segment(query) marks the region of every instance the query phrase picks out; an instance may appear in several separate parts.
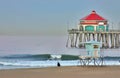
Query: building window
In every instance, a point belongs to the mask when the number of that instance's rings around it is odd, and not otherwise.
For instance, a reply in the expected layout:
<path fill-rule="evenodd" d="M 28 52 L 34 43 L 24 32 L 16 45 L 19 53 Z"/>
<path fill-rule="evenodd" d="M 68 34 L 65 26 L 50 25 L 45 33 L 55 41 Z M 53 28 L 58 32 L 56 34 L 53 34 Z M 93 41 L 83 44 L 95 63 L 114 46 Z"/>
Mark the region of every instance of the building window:
<path fill-rule="evenodd" d="M 98 48 L 98 45 L 94 45 L 94 48 Z"/>
<path fill-rule="evenodd" d="M 104 25 L 100 25 L 96 27 L 96 31 L 105 31 L 105 26 Z"/>
<path fill-rule="evenodd" d="M 94 26 L 85 26 L 85 31 L 94 31 Z"/>

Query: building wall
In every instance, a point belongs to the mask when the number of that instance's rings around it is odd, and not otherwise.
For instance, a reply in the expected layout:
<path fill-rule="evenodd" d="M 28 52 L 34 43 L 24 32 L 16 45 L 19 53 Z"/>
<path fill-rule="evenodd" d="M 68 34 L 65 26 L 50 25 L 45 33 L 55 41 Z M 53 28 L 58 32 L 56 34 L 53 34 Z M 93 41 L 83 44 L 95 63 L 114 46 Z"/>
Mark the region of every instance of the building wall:
<path fill-rule="evenodd" d="M 103 21 L 91 20 L 82 20 L 80 21 L 80 25 L 79 29 L 85 31 L 108 31 L 108 27 L 110 26 L 107 25 L 107 21 Z"/>

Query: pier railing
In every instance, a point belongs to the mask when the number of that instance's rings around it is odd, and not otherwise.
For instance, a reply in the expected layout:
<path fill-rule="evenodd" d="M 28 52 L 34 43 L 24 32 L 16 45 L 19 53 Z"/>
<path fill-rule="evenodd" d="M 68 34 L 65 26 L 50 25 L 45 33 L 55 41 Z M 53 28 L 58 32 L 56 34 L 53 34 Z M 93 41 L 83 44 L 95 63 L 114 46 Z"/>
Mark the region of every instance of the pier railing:
<path fill-rule="evenodd" d="M 103 31 L 83 31 L 76 29 L 72 29 L 68 30 L 69 35 L 71 33 L 120 33 L 120 30 L 115 30 Z"/>
<path fill-rule="evenodd" d="M 109 30 L 109 32 L 120 32 L 120 30 Z"/>

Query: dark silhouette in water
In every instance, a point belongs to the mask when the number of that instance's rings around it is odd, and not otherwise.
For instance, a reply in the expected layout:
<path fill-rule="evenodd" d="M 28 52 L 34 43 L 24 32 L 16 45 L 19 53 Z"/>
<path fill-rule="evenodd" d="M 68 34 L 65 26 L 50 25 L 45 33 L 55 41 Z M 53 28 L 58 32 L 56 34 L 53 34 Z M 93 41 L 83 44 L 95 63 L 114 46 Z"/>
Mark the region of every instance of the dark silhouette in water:
<path fill-rule="evenodd" d="M 57 66 L 60 67 L 60 63 L 58 61 Z"/>

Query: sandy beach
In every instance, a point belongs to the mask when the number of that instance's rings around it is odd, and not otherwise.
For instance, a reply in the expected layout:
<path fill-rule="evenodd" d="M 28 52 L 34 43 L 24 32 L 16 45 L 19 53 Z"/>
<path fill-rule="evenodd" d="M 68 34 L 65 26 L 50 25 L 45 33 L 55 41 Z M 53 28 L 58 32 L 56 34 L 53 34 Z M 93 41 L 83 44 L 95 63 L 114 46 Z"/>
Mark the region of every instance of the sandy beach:
<path fill-rule="evenodd" d="M 43 68 L 39 68 L 23 69 L 18 69 L 4 70 L 0 70 L 0 78 L 120 78 L 120 66 L 112 66 L 96 67 L 79 67 L 81 66 L 77 67 L 78 66 L 74 67 L 55 67 Z"/>

